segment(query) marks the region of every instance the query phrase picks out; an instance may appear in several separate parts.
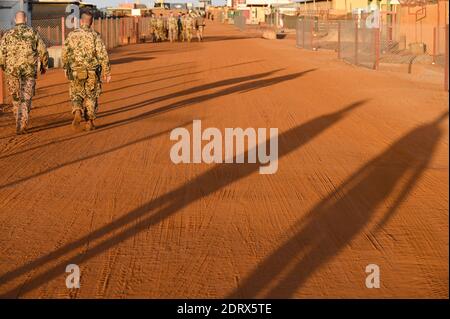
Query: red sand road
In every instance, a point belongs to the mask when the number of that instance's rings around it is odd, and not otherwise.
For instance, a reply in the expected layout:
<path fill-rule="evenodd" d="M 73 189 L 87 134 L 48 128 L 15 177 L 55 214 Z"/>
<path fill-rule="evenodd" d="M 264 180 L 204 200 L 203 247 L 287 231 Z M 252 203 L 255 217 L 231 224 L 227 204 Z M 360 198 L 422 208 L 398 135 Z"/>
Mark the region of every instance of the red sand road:
<path fill-rule="evenodd" d="M 7 113 L 0 116 L 0 297 L 155 297 L 448 297 L 448 95 L 437 84 L 414 81 L 406 75 L 356 68 L 339 61 L 333 52 L 310 52 L 296 49 L 292 40 L 272 41 L 246 37 L 230 26 L 209 25 L 206 30 L 209 37 L 205 43 L 143 44 L 119 48 L 112 53 L 113 83 L 104 86 L 97 131 L 75 133 L 71 131 L 67 86 L 61 70 L 53 70 L 39 80 L 32 116 L 32 134 L 14 137 L 12 114 Z M 257 164 L 173 164 L 170 159 L 170 131 L 178 126 L 192 129 L 192 119 L 202 119 L 202 127 L 279 128 L 279 169 L 275 175 L 259 175 Z M 81 289 L 66 289 L 65 266 L 75 263 L 81 268 Z M 381 272 L 381 289 L 367 289 L 365 267 L 373 263 L 379 265 Z"/>

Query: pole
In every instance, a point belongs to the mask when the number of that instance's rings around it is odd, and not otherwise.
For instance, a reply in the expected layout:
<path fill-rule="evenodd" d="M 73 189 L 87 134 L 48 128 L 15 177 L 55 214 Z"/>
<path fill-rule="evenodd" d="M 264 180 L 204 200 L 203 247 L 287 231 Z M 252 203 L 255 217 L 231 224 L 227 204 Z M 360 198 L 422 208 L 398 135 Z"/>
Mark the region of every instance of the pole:
<path fill-rule="evenodd" d="M 108 19 L 110 18 L 106 18 L 105 21 L 105 36 L 106 48 L 109 49 L 109 37 L 108 30 L 109 32 L 108 27 L 109 27 L 108 24 Z"/>
<path fill-rule="evenodd" d="M 135 17 L 135 24 L 136 40 L 136 44 L 138 44 L 140 39 L 139 30 L 139 22 L 138 17 Z"/>
<path fill-rule="evenodd" d="M 63 17 L 61 17 L 61 28 L 62 32 L 61 37 L 62 46 L 64 46 L 65 40 L 65 18 Z"/>
<path fill-rule="evenodd" d="M 358 65 L 358 22 L 356 19 L 354 24 L 355 32 L 355 37 L 354 41 L 355 57 L 355 65 Z"/>
<path fill-rule="evenodd" d="M 437 38 L 436 27 L 434 27 L 433 30 L 433 49 L 432 60 L 432 64 L 435 64 L 436 62 L 436 57 L 437 51 L 436 53 L 437 46 L 436 48 L 437 44 Z"/>
<path fill-rule="evenodd" d="M 341 59 L 341 21 L 338 21 L 338 50 L 337 48 L 338 54 L 338 59 Z"/>
<path fill-rule="evenodd" d="M 375 59 L 373 69 L 376 70 L 378 69 L 379 65 L 380 46 L 380 30 L 379 28 L 375 28 L 373 29 L 374 35 L 374 41 Z"/>
<path fill-rule="evenodd" d="M 302 47 L 304 50 L 305 46 L 305 17 L 303 17 L 302 22 L 302 35 L 303 33 L 302 40 Z"/>

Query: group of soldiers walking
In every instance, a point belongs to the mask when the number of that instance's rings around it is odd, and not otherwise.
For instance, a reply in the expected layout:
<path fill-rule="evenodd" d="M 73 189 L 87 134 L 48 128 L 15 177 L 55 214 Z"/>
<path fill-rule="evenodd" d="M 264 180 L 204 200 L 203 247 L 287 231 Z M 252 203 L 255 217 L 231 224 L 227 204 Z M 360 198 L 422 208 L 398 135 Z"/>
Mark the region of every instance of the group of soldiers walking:
<path fill-rule="evenodd" d="M 205 25 L 205 18 L 203 13 L 195 13 L 191 11 L 187 13 L 180 13 L 176 16 L 171 12 L 169 16 L 166 18 L 161 14 L 157 17 L 153 14 L 150 19 L 150 30 L 153 42 L 161 42 L 167 40 L 171 42 L 178 41 L 185 42 L 183 41 L 191 42 L 195 31 L 198 41 L 203 41 L 203 33 Z"/>
<path fill-rule="evenodd" d="M 66 77 L 70 81 L 69 94 L 72 102 L 73 128 L 78 130 L 84 119 L 86 123 L 85 129 L 89 131 L 95 129 L 94 119 L 95 121 L 98 105 L 98 99 L 101 93 L 102 81 L 110 82 L 110 64 L 106 47 L 99 34 L 91 28 L 93 20 L 92 13 L 86 12 L 81 15 L 80 27 L 69 33 L 62 50 L 62 60 Z M 22 10 L 15 14 L 15 27 L 5 33 L 0 42 L 0 67 L 6 74 L 7 86 L 12 98 L 13 110 L 16 121 L 16 134 L 25 134 L 29 125 L 29 116 L 31 109 L 31 102 L 35 92 L 36 79 L 39 72 L 44 75 L 48 67 L 48 52 L 45 44 L 37 32 L 27 25 L 27 16 Z"/>

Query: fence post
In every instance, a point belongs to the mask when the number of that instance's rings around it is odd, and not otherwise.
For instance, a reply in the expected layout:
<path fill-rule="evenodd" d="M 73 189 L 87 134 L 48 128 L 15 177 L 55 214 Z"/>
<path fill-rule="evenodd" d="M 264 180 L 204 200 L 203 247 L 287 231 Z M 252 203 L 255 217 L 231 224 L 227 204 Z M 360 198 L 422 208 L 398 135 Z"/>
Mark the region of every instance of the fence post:
<path fill-rule="evenodd" d="M 338 55 L 338 59 L 341 59 L 341 21 L 338 21 L 338 49 L 337 47 Z"/>
<path fill-rule="evenodd" d="M 305 46 L 305 19 L 303 16 L 302 22 L 303 20 L 302 27 L 303 25 L 302 30 L 303 35 L 302 38 L 302 47 L 304 50 Z"/>
<path fill-rule="evenodd" d="M 354 41 L 355 41 L 354 47 L 355 51 L 355 65 L 358 65 L 358 23 L 356 19 L 354 24 L 355 30 L 355 37 Z"/>
<path fill-rule="evenodd" d="M 114 21 L 115 23 L 115 47 L 118 47 L 120 45 L 119 42 L 119 22 L 117 18 L 116 17 Z"/>
<path fill-rule="evenodd" d="M 118 18 L 119 30 L 119 45 L 123 45 L 123 22 L 122 20 L 124 19 Z"/>
<path fill-rule="evenodd" d="M 115 35 L 114 20 L 112 17 L 110 22 L 111 26 L 111 48 L 114 49 L 115 47 Z"/>
<path fill-rule="evenodd" d="M 135 18 L 135 28 L 136 44 L 140 43 L 139 42 L 139 21 L 138 19 L 140 18 L 136 17 Z"/>
<path fill-rule="evenodd" d="M 126 22 L 126 43 L 127 45 L 131 44 L 131 36 L 132 26 L 130 19 L 132 18 L 125 18 L 127 19 Z"/>
<path fill-rule="evenodd" d="M 433 27 L 433 47 L 432 60 L 432 64 L 435 64 L 436 62 L 436 56 L 437 52 L 436 47 L 437 43 L 435 42 L 437 42 L 437 38 L 436 27 Z"/>
<path fill-rule="evenodd" d="M 109 28 L 108 23 L 109 19 L 108 16 L 105 20 L 105 36 L 106 48 L 109 49 L 109 30 L 108 30 Z"/>
<path fill-rule="evenodd" d="M 61 24 L 62 36 L 61 38 L 62 42 L 62 46 L 64 46 L 65 40 L 65 17 L 61 17 Z"/>
<path fill-rule="evenodd" d="M 109 33 L 108 31 L 109 37 L 109 41 L 108 39 L 110 49 L 114 48 L 113 47 L 113 31 L 112 24 L 112 20 L 111 16 L 108 20 L 108 25 Z"/>
<path fill-rule="evenodd" d="M 379 66 L 380 48 L 380 29 L 378 28 L 373 28 L 374 35 L 374 44 L 375 56 L 373 69 L 376 70 L 377 70 Z"/>

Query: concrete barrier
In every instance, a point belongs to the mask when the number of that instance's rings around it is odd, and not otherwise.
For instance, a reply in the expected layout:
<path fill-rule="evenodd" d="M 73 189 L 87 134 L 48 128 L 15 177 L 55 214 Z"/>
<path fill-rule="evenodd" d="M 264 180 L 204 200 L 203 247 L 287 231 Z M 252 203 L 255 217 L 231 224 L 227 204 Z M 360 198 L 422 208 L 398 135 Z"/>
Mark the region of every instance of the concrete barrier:
<path fill-rule="evenodd" d="M 49 68 L 61 68 L 62 66 L 61 56 L 62 52 L 62 46 L 53 46 L 48 48 L 49 58 Z"/>

